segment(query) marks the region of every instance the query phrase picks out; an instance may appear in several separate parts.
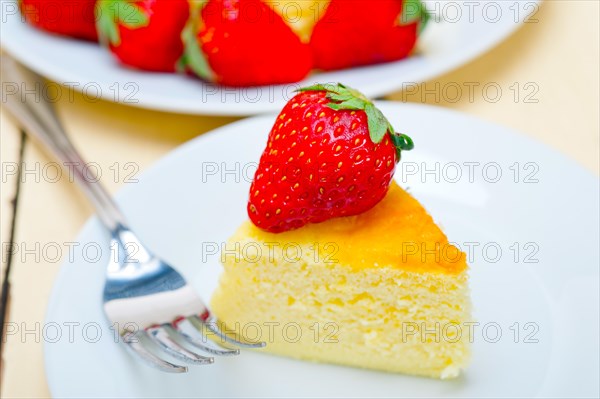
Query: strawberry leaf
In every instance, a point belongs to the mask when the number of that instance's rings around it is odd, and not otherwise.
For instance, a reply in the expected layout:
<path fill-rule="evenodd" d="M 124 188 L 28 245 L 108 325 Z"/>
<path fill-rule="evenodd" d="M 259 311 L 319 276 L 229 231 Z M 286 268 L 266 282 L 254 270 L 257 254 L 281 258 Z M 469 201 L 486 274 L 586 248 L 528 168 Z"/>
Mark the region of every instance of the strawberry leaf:
<path fill-rule="evenodd" d="M 113 1 L 107 0 L 98 0 L 98 6 L 95 10 L 97 24 L 97 28 L 99 35 L 99 39 L 102 44 L 106 45 L 110 44 L 114 46 L 120 45 L 120 37 L 115 16 Z"/>
<path fill-rule="evenodd" d="M 429 21 L 431 17 L 425 6 L 421 0 L 404 0 L 401 13 L 398 19 L 398 25 L 402 26 L 411 24 L 417 22 L 419 25 L 419 34 L 423 31 Z"/>
<path fill-rule="evenodd" d="M 381 142 L 388 133 L 396 151 L 397 161 L 399 161 L 402 149 L 406 151 L 411 150 L 414 146 L 412 139 L 406 135 L 396 133 L 390 123 L 380 110 L 365 96 L 356 90 L 339 83 L 335 85 L 329 84 L 317 84 L 296 90 L 299 92 L 312 91 L 325 91 L 327 99 L 331 101 L 326 105 L 330 108 L 337 111 L 344 110 L 363 110 L 366 115 L 370 139 L 376 144 Z"/>
<path fill-rule="evenodd" d="M 397 160 L 399 161 L 401 157 L 401 150 L 408 151 L 414 149 L 414 144 L 411 138 L 404 134 L 399 134 L 393 133 L 395 134 L 391 134 L 391 140 L 394 145 L 396 150 Z"/>
<path fill-rule="evenodd" d="M 338 101 L 343 102 L 349 100 L 353 98 L 349 93 L 336 93 L 330 92 L 327 97 L 329 99 L 334 101 Z"/>
<path fill-rule="evenodd" d="M 360 99 L 356 98 L 351 98 L 349 99 L 344 101 L 339 104 L 342 106 L 342 109 L 363 110 L 364 110 L 367 105 L 367 103 L 366 103 Z"/>
<path fill-rule="evenodd" d="M 342 104 L 338 103 L 328 103 L 327 106 L 328 107 L 334 110 L 339 110 L 344 109 L 346 108 L 343 108 Z"/>
<path fill-rule="evenodd" d="M 302 88 L 296 90 L 297 92 L 314 91 L 324 91 L 334 93 L 336 93 L 336 85 L 330 84 L 316 84 Z"/>
<path fill-rule="evenodd" d="M 372 141 L 377 144 L 381 142 L 387 131 L 389 123 L 385 117 L 378 108 L 376 108 L 372 103 L 368 103 L 364 109 L 367 117 L 369 132 Z"/>
<path fill-rule="evenodd" d="M 105 44 L 109 43 L 115 46 L 120 45 L 120 36 L 116 25 L 114 21 L 110 15 L 103 13 L 97 20 L 98 29 L 99 35 L 99 39 Z"/>
<path fill-rule="evenodd" d="M 181 38 L 184 45 L 184 52 L 182 56 L 178 61 L 177 68 L 179 72 L 185 72 L 186 66 L 199 77 L 207 81 L 215 81 L 216 79 L 214 72 L 211 68 L 200 46 L 197 35 L 199 30 L 200 12 L 207 2 L 207 0 L 200 2 L 194 1 L 190 2 L 190 17 L 185 26 L 181 34 Z"/>
<path fill-rule="evenodd" d="M 125 2 L 116 0 L 118 1 L 113 2 L 114 8 L 114 15 L 117 21 L 118 21 L 124 26 L 131 28 L 138 28 L 146 26 L 149 24 L 149 19 L 145 12 L 141 10 L 138 6 L 130 2 Z"/>
<path fill-rule="evenodd" d="M 114 46 L 119 46 L 121 42 L 118 26 L 119 25 L 134 29 L 147 26 L 149 23 L 149 16 L 139 7 L 129 0 L 99 0 L 96 10 L 97 25 L 100 39 L 104 44 L 109 43 Z"/>
<path fill-rule="evenodd" d="M 367 103 L 371 102 L 370 101 L 365 95 L 358 91 L 354 89 L 347 87 L 344 86 L 344 88 L 348 94 L 352 96 L 360 99 Z"/>

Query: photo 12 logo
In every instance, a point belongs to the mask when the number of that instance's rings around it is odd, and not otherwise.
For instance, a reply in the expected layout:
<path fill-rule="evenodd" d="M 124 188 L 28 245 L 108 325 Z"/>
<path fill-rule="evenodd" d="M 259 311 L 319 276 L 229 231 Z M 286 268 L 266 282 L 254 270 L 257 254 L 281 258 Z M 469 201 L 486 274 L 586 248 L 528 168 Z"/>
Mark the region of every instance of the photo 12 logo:
<path fill-rule="evenodd" d="M 496 24 L 506 21 L 516 24 L 522 23 L 533 24 L 539 22 L 537 15 L 540 7 L 537 1 L 514 1 L 509 0 L 491 1 L 476 1 L 466 0 L 462 1 L 442 0 L 426 0 L 424 1 L 405 1 L 404 5 L 406 8 L 404 15 L 405 20 L 410 20 L 416 16 L 422 14 L 419 7 L 424 7 L 428 14 L 435 22 L 440 23 L 455 24 L 459 23 L 480 24 Z"/>
<path fill-rule="evenodd" d="M 400 178 L 400 182 L 404 184 L 416 181 L 423 183 L 458 183 L 462 182 L 469 183 L 474 183 L 478 182 L 487 183 L 497 183 L 504 180 L 514 183 L 520 183 L 531 184 L 540 182 L 539 176 L 540 168 L 538 163 L 530 161 L 523 162 L 501 163 L 493 161 L 486 162 L 474 161 L 450 162 L 428 161 L 417 162 L 405 160 L 399 163 L 396 176 Z"/>
<path fill-rule="evenodd" d="M 448 103 L 453 104 L 461 101 L 465 101 L 471 104 L 483 102 L 493 104 L 498 103 L 504 98 L 514 103 L 527 104 L 539 104 L 539 97 L 540 87 L 538 83 L 533 81 L 519 82 L 514 82 L 509 85 L 503 85 L 497 82 L 475 82 L 471 81 L 459 82 L 447 82 L 443 83 L 439 82 L 403 82 L 398 98 L 401 102 L 428 102 L 437 104 Z"/>
<path fill-rule="evenodd" d="M 105 82 L 101 84 L 93 81 L 81 82 L 64 81 L 59 83 L 50 81 L 33 83 L 2 81 L 2 103 L 8 102 L 9 98 L 17 96 L 21 102 L 32 102 L 39 103 L 43 100 L 53 103 L 61 101 L 66 101 L 73 104 L 76 100 L 75 92 L 79 92 L 84 102 L 95 103 L 103 99 L 130 104 L 135 104 L 139 103 L 138 93 L 140 92 L 140 87 L 138 83 L 134 82 Z"/>
<path fill-rule="evenodd" d="M 232 260 L 237 263 L 243 261 L 251 264 L 261 262 L 274 263 L 280 258 L 289 263 L 308 262 L 332 264 L 339 262 L 336 257 L 340 248 L 338 243 L 331 241 L 327 242 L 313 242 L 306 244 L 302 244 L 295 242 L 288 242 L 284 243 L 276 242 L 265 242 L 261 243 L 253 242 L 248 242 L 244 243 L 238 242 L 229 243 L 225 242 L 202 242 L 202 262 L 206 263 L 213 259 L 217 259 L 222 263 Z"/>
<path fill-rule="evenodd" d="M 140 170 L 140 166 L 135 162 L 115 162 L 106 167 L 102 167 L 98 162 L 88 162 L 84 163 L 76 162 L 37 162 L 2 162 L 1 167 L 1 180 L 4 185 L 15 177 L 20 176 L 20 183 L 35 182 L 56 183 L 63 180 L 73 183 L 77 176 L 91 183 L 99 182 L 103 177 L 107 177 L 114 183 L 123 183 L 127 184 L 138 183 L 137 176 Z"/>

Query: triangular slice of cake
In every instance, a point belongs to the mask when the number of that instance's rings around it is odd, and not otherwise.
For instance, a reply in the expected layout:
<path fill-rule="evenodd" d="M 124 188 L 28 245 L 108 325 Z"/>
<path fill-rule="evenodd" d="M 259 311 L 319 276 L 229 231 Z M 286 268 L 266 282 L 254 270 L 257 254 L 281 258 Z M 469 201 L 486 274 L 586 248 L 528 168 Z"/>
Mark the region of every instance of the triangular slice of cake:
<path fill-rule="evenodd" d="M 287 186 L 271 182 L 259 187 L 256 177 L 250 192 L 249 213 L 251 220 L 244 223 L 231 238 L 221 254 L 225 269 L 211 303 L 213 312 L 232 331 L 268 342 L 263 351 L 302 359 L 440 378 L 455 378 L 468 363 L 471 321 L 465 254 L 449 243 L 447 238 L 419 202 L 391 180 L 393 168 L 382 197 L 361 211 L 355 211 L 365 196 L 353 198 L 348 192 L 343 199 L 350 203 L 351 214 L 339 215 L 340 207 L 328 214 L 327 202 L 317 196 L 327 190 L 326 182 L 302 197 L 308 202 L 295 203 Z M 298 117 L 286 112 L 316 100 L 303 98 L 301 93 L 286 106 L 280 115 Z M 283 213 L 295 214 L 302 209 L 308 209 L 303 214 L 317 214 L 318 224 L 309 219 L 276 218 Z M 332 112 L 332 119 L 342 119 L 344 112 L 354 117 L 358 112 L 345 110 L 343 97 Z M 284 134 L 275 124 L 265 154 L 273 149 L 272 140 Z M 270 190 L 274 186 L 275 194 L 268 193 L 275 201 L 263 201 L 260 190 Z M 380 144 L 373 140 L 372 154 L 382 153 L 383 138 Z M 329 98 L 330 91 L 317 91 L 321 97 Z M 263 153 L 261 165 L 272 163 Z M 270 172 L 259 166 L 257 174 Z M 324 206 L 314 213 L 315 203 Z M 350 118 L 347 123 L 350 128 L 354 122 Z M 288 202 L 277 200 L 282 195 Z M 361 184 L 355 177 L 352 184 Z M 301 179 L 300 184 L 310 185 Z M 377 176 L 376 170 L 369 176 Z"/>

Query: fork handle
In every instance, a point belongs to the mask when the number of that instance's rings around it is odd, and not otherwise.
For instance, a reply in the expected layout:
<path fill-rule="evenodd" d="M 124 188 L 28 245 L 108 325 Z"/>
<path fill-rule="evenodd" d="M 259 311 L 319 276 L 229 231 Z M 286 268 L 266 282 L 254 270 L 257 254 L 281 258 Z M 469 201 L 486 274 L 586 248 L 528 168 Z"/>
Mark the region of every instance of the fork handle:
<path fill-rule="evenodd" d="M 41 142 L 46 148 L 50 150 L 63 165 L 71 167 L 74 173 L 75 180 L 93 205 L 101 222 L 109 231 L 113 235 L 126 226 L 125 219 L 122 213 L 110 195 L 101 184 L 96 175 L 92 173 L 85 162 L 69 139 L 56 115 L 52 105 L 39 89 L 44 83 L 43 78 L 31 71 L 27 71 L 14 60 L 6 55 L 2 59 L 3 82 L 3 88 L 8 84 L 13 83 L 13 92 L 4 94 L 5 100 L 3 104 L 9 112 L 24 127 L 27 134 Z M 35 88 L 36 92 L 32 99 L 32 92 L 23 93 L 23 88 Z"/>

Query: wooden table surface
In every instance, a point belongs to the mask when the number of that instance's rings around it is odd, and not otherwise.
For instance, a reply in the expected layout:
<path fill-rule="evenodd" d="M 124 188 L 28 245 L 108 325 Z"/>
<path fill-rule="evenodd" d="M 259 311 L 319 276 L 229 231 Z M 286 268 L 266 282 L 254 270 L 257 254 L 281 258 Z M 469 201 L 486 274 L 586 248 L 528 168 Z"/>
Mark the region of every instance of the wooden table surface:
<path fill-rule="evenodd" d="M 597 175 L 599 171 L 600 119 L 599 2 L 546 0 L 536 15 L 538 22 L 525 25 L 500 45 L 469 64 L 429 82 L 417 89 L 393 94 L 388 99 L 435 104 L 459 111 L 512 128 L 545 143 L 572 158 Z M 20 328 L 19 333 L 7 335 L 3 343 L 1 397 L 49 397 L 45 377 L 41 333 L 49 294 L 61 263 L 51 248 L 62 248 L 63 256 L 92 211 L 85 198 L 65 177 L 53 183 L 49 163 L 54 161 L 23 136 L 14 121 L 2 112 L 0 141 L 2 172 L 0 204 L 2 255 L 2 277 L 7 266 L 6 247 L 11 240 L 11 228 L 14 224 L 13 242 L 16 250 L 10 265 L 11 298 L 5 328 Z M 121 169 L 129 161 L 139 166 L 139 172 L 177 146 L 198 135 L 235 120 L 223 117 L 186 116 L 149 111 L 106 102 L 89 103 L 76 92 L 72 101 L 65 97 L 57 104 L 58 112 L 73 140 L 88 161 L 97 163 L 104 172 L 117 163 Z M 478 91 L 472 98 L 465 94 L 455 102 L 453 98 L 444 98 L 442 90 L 447 84 L 464 86 L 470 82 L 497 84 L 504 93 L 498 102 L 492 102 Z M 102 179 L 112 193 L 124 184 L 123 178 L 106 178 Z M 18 180 L 15 169 L 22 164 L 23 175 Z M 19 193 L 15 208 L 13 203 L 17 189 Z M 24 329 L 34 331 L 23 335 Z"/>

